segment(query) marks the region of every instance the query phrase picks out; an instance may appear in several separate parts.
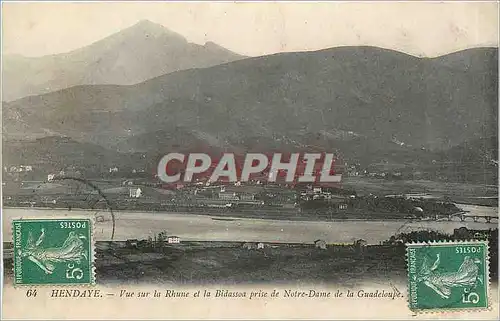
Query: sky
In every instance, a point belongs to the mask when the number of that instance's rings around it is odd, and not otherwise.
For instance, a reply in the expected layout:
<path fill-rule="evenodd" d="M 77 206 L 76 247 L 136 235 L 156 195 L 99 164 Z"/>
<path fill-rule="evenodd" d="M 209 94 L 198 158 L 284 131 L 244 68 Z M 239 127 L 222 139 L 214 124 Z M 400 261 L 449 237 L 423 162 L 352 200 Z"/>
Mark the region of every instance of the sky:
<path fill-rule="evenodd" d="M 498 46 L 498 3 L 494 1 L 486 2 L 376 2 L 270 3 L 248 2 L 244 3 L 188 2 L 180 3 L 150 2 L 144 3 L 130 2 L 30 3 L 2 2 L 2 54 L 20 54 L 26 56 L 39 56 L 70 51 L 90 44 L 145 19 L 158 23 L 184 36 L 188 41 L 200 44 L 211 41 L 235 52 L 249 56 L 257 56 L 287 51 L 303 51 L 350 45 L 371 45 L 401 51 L 417 56 L 433 57 L 472 47 Z"/>

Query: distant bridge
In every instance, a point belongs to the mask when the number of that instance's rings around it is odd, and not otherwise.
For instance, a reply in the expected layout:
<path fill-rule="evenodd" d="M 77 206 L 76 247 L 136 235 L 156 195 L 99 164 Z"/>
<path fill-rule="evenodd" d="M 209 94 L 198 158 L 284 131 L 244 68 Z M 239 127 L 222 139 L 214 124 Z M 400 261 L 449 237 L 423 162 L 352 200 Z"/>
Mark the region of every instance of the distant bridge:
<path fill-rule="evenodd" d="M 494 216 L 495 215 L 483 215 L 471 214 L 467 212 L 459 212 L 457 213 L 445 215 L 441 214 L 436 214 L 434 217 L 430 218 L 437 221 L 440 220 L 447 220 L 452 222 L 453 218 L 457 217 L 463 222 L 469 219 L 470 219 L 474 222 L 479 222 L 483 221 L 487 223 L 490 223 L 495 220 L 498 222 L 498 215 Z"/>

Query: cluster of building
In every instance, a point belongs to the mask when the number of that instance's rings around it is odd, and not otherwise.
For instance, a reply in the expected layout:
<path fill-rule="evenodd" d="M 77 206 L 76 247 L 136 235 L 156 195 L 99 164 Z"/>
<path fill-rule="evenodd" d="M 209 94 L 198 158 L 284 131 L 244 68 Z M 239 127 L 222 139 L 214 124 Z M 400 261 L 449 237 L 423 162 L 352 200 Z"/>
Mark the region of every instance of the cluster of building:
<path fill-rule="evenodd" d="M 31 165 L 20 165 L 16 166 L 11 166 L 7 168 L 8 167 L 4 166 L 4 171 L 6 172 L 13 173 L 32 172 L 33 170 L 33 166 Z"/>
<path fill-rule="evenodd" d="M 318 239 L 313 242 L 315 248 L 322 250 L 326 250 L 328 247 L 337 246 L 346 247 L 350 247 L 364 251 L 367 246 L 367 241 L 363 239 L 358 239 L 351 243 L 328 243 L 324 240 Z M 246 242 L 241 246 L 245 249 L 249 250 L 258 249 L 256 250 L 263 249 L 270 247 L 278 247 L 277 243 L 273 244 L 261 242 Z"/>
<path fill-rule="evenodd" d="M 68 176 L 67 175 L 66 171 L 62 170 L 56 173 L 51 173 L 47 175 L 47 182 L 51 182 L 58 178 L 64 177 Z M 79 173 L 72 173 L 71 177 L 75 177 L 80 176 Z"/>
<path fill-rule="evenodd" d="M 295 194 L 288 192 L 284 189 L 282 193 L 278 192 L 272 192 L 267 190 L 250 186 L 232 185 L 220 185 L 218 186 L 209 186 L 197 187 L 192 190 L 193 194 L 201 198 L 206 198 L 207 200 L 222 201 L 229 203 L 233 203 L 253 205 L 264 205 L 269 200 L 273 200 L 280 202 L 295 201 Z"/>
<path fill-rule="evenodd" d="M 309 189 L 305 190 L 300 193 L 299 200 L 302 201 L 307 201 L 322 200 L 327 202 L 331 204 L 335 204 L 339 210 L 346 210 L 348 207 L 348 199 L 357 197 L 354 195 L 340 195 L 327 189 L 319 187 L 312 187 Z"/>
<path fill-rule="evenodd" d="M 345 174 L 346 172 L 347 176 L 352 177 L 360 176 L 365 174 L 368 172 L 365 170 L 361 169 L 361 165 L 357 163 L 351 164 L 346 163 L 345 168 Z"/>
<path fill-rule="evenodd" d="M 302 191 L 300 194 L 300 199 L 305 201 L 312 200 L 316 200 L 320 199 L 327 200 L 344 200 L 348 197 L 355 198 L 355 195 L 348 195 L 350 196 L 343 195 L 339 195 L 327 189 L 325 189 L 321 187 L 311 187 Z"/>
<path fill-rule="evenodd" d="M 493 229 L 485 230 L 479 230 L 469 229 L 466 227 L 459 227 L 461 228 L 454 229 L 453 237 L 456 239 L 468 240 L 471 239 L 487 239 L 493 235 L 494 234 L 496 235 L 498 230 L 491 230 Z"/>
<path fill-rule="evenodd" d="M 230 191 L 226 191 L 224 186 L 220 188 L 220 190 L 217 195 L 219 199 L 229 201 L 255 201 L 255 194 L 253 193 L 240 192 Z"/>
<path fill-rule="evenodd" d="M 168 244 L 180 244 L 181 240 L 179 236 L 175 236 L 174 235 L 170 236 L 167 236 L 165 240 L 155 240 L 149 239 L 147 240 L 129 239 L 126 242 L 126 247 L 132 248 L 149 247 L 156 247 L 165 243 Z"/>
<path fill-rule="evenodd" d="M 145 169 L 141 168 L 132 168 L 134 169 L 130 170 L 130 173 L 135 174 L 141 173 L 145 173 Z M 109 173 L 116 173 L 121 172 L 119 168 L 120 167 L 114 166 L 113 167 L 109 167 L 108 172 Z"/>
<path fill-rule="evenodd" d="M 139 187 L 132 187 L 130 188 L 129 189 L 129 197 L 132 198 L 140 198 L 143 194 L 143 192 L 141 188 Z"/>

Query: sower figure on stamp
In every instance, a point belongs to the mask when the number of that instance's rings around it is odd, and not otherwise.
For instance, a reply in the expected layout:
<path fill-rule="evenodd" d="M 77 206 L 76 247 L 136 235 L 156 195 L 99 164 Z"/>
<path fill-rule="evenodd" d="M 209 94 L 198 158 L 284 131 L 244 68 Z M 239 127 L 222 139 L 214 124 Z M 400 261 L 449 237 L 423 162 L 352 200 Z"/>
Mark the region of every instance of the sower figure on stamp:
<path fill-rule="evenodd" d="M 431 268 L 428 263 L 427 257 L 424 257 L 418 281 L 423 283 L 434 291 L 443 298 L 446 299 L 450 297 L 452 287 L 470 287 L 475 286 L 477 281 L 482 282 L 482 280 L 479 276 L 479 268 L 477 264 L 482 263 L 477 259 L 473 259 L 467 256 L 464 259 L 457 272 L 447 272 L 441 273 L 435 272 L 440 263 L 440 254 L 436 254 L 437 258 Z"/>
<path fill-rule="evenodd" d="M 87 238 L 83 235 L 79 235 L 73 231 L 69 232 L 68 236 L 61 247 L 49 248 L 44 248 L 40 247 L 45 237 L 45 229 L 41 228 L 41 234 L 35 244 L 33 241 L 33 236 L 30 230 L 26 246 L 23 250 L 22 256 L 27 258 L 38 266 L 48 274 L 52 274 L 55 268 L 54 264 L 64 262 L 75 262 L 79 264 L 82 259 L 88 259 L 88 254 L 85 249 L 84 242 L 81 240 Z"/>

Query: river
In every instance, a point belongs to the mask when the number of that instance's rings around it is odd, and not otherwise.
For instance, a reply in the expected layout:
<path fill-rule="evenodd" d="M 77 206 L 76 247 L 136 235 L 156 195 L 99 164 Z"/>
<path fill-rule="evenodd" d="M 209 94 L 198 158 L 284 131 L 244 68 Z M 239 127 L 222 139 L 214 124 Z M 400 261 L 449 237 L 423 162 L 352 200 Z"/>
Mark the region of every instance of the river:
<path fill-rule="evenodd" d="M 486 206 L 474 205 L 455 203 L 456 206 L 460 209 L 466 212 L 467 212 L 466 215 L 471 216 L 487 216 L 498 217 L 498 207 L 492 207 Z"/>
<path fill-rule="evenodd" d="M 416 230 L 429 229 L 452 234 L 454 229 L 464 226 L 471 229 L 482 229 L 497 228 L 499 223 L 471 222 L 473 221 L 460 222 L 458 218 L 452 221 L 423 221 L 393 220 L 387 221 L 349 220 L 324 222 L 312 221 L 295 221 L 243 218 L 215 217 L 182 213 L 119 212 L 115 212 L 116 222 L 114 240 L 124 240 L 133 238 L 144 239 L 157 233 L 166 230 L 169 235 L 175 235 L 186 241 L 251 241 L 297 243 L 311 243 L 318 239 L 323 239 L 329 243 L 351 242 L 356 239 L 364 239 L 370 244 L 378 244 L 396 233 Z M 2 213 L 3 219 L 3 241 L 12 241 L 12 232 L 11 219 L 18 217 L 33 217 L 69 215 L 74 214 L 95 216 L 95 211 L 80 210 L 21 208 L 4 208 Z M 94 235 L 97 241 L 110 239 L 112 227 L 111 220 L 97 223 Z M 482 207 L 470 207 L 471 214 L 476 210 L 482 213 L 489 210 Z M 498 208 L 489 208 L 496 212 Z M 103 213 L 106 217 L 110 217 L 107 213 Z"/>

